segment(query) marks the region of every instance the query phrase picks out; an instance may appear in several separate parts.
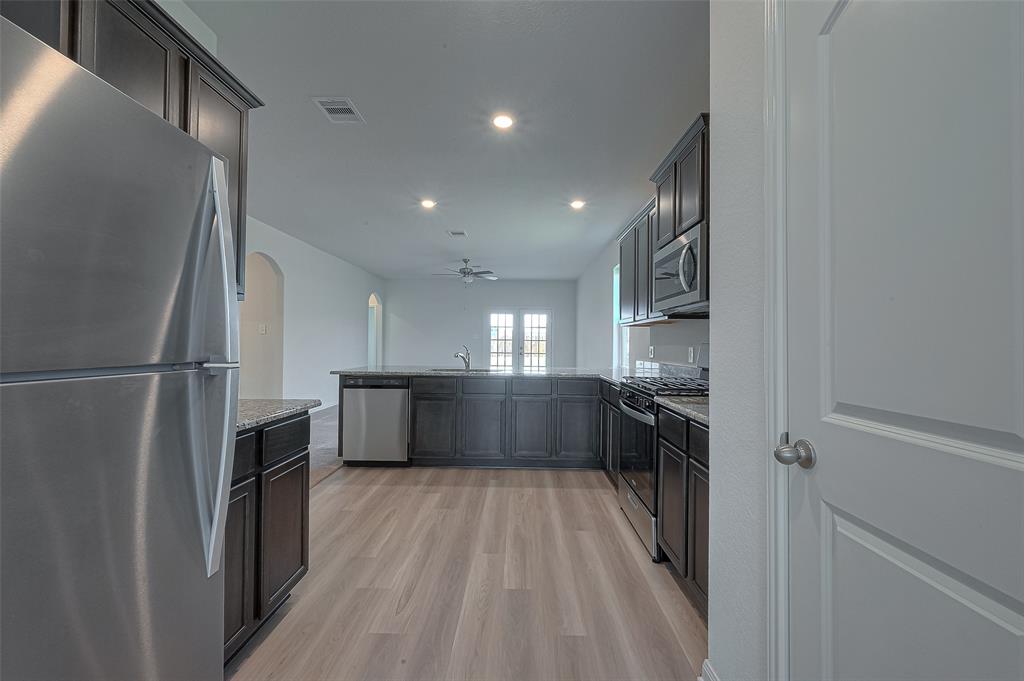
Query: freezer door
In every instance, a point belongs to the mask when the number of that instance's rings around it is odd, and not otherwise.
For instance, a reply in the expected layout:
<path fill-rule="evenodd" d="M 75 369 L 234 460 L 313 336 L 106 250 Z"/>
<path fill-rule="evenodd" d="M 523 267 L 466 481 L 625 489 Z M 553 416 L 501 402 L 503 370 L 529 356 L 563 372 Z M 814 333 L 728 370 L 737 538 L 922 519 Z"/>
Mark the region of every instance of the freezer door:
<path fill-rule="evenodd" d="M 225 470 L 230 478 L 236 411 L 237 370 L 190 371 L 0 384 L 0 487 L 3 505 L 0 526 L 2 611 L 0 677 L 7 679 L 222 679 L 223 571 L 208 569 L 212 550 L 219 569 L 222 556 L 210 540 L 222 535 L 227 498 L 220 485 Z"/>
<path fill-rule="evenodd" d="M 236 306 L 234 276 L 224 280 L 222 270 L 235 267 L 226 202 L 217 201 L 215 170 L 210 150 L 3 18 L 0 22 L 0 170 L 4 179 L 0 186 L 0 373 L 9 374 L 209 361 L 234 361 L 224 291 Z"/>

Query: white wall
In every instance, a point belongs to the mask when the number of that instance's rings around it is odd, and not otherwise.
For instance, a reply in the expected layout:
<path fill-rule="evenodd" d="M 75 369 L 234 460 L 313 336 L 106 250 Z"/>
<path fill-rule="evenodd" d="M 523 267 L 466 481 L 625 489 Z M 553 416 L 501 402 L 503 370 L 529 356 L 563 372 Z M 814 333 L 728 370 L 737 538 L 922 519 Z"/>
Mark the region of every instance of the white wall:
<path fill-rule="evenodd" d="M 245 300 L 239 304 L 240 350 L 240 365 L 239 398 L 281 399 L 283 395 L 284 329 L 284 283 L 283 274 L 272 257 L 264 253 L 249 252 L 245 260 Z"/>
<path fill-rule="evenodd" d="M 636 360 L 660 362 L 683 365 L 696 365 L 698 346 L 709 341 L 709 320 L 694 319 L 696 320 L 677 320 L 648 327 L 630 327 L 629 332 L 629 366 L 635 366 Z M 655 348 L 655 355 L 652 361 L 649 356 L 649 348 L 652 344 Z M 689 347 L 694 347 L 694 362 L 689 361 Z"/>
<path fill-rule="evenodd" d="M 284 374 L 283 397 L 288 398 L 318 398 L 326 405 L 338 404 L 337 377 L 329 374 L 331 370 L 366 364 L 367 334 L 368 300 L 371 292 L 380 290 L 382 282 L 379 278 L 345 261 L 319 250 L 248 215 L 246 242 L 247 253 L 262 252 L 271 256 L 282 270 L 284 281 Z"/>
<path fill-rule="evenodd" d="M 485 341 L 486 315 L 489 311 L 516 310 L 523 308 L 551 310 L 553 349 L 552 366 L 576 366 L 576 282 L 523 280 L 478 281 L 467 286 L 454 278 L 387 280 L 383 294 L 385 363 L 405 365 L 462 366 L 461 361 L 452 357 L 465 343 L 472 351 L 474 367 L 485 366 L 488 354 Z"/>
<path fill-rule="evenodd" d="M 164 10 L 204 47 L 214 55 L 217 55 L 217 34 L 182 0 L 156 0 L 157 4 Z"/>
<path fill-rule="evenodd" d="M 613 316 L 614 312 L 612 271 L 618 261 L 619 254 L 617 241 L 612 240 L 595 260 L 590 263 L 577 281 L 576 337 L 576 358 L 578 366 L 590 368 L 603 368 L 612 366 L 613 330 Z"/>
<path fill-rule="evenodd" d="M 764 2 L 751 0 L 714 0 L 711 4 L 710 211 L 714 218 L 711 256 L 711 306 L 712 386 L 710 402 L 710 447 L 716 463 L 710 490 L 710 545 L 709 660 L 721 681 L 767 678 L 767 464 L 770 454 L 766 445 L 763 318 L 765 278 L 764 162 Z"/>

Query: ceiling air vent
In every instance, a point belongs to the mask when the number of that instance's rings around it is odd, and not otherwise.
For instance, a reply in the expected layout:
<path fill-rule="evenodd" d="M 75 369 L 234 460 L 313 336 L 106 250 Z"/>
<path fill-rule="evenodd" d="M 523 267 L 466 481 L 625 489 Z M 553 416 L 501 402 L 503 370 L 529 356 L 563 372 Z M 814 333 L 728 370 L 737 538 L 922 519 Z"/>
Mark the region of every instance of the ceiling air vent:
<path fill-rule="evenodd" d="M 335 123 L 348 122 L 364 122 L 363 118 L 356 109 L 350 99 L 343 97 L 314 97 L 313 100 L 330 121 Z"/>
<path fill-rule="evenodd" d="M 447 234 L 452 238 L 465 238 L 467 235 L 465 231 L 461 230 L 447 230 Z"/>

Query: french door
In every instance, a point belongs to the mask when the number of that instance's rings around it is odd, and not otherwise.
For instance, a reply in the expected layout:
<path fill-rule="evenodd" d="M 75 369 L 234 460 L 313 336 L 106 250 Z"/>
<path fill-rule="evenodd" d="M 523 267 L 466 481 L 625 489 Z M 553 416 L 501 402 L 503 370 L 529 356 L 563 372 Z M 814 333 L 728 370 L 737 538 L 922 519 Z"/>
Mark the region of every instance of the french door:
<path fill-rule="evenodd" d="M 788 482 L 789 678 L 794 679 L 1024 680 L 1024 2 L 921 2 L 842 0 L 834 2 L 781 2 L 781 66 L 779 152 L 784 158 L 785 294 L 788 431 L 805 442 L 775 450 L 780 472 Z"/>
<path fill-rule="evenodd" d="M 488 316 L 489 368 L 497 370 L 520 370 L 528 372 L 542 372 L 551 367 L 551 311 L 539 309 L 521 309 L 517 311 L 490 312 Z"/>

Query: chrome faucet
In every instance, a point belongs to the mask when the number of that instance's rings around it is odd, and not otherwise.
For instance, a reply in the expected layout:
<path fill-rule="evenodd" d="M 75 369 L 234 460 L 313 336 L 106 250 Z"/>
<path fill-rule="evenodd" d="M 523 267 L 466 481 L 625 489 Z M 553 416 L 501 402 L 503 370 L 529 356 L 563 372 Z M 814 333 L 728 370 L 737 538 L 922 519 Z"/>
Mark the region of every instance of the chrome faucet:
<path fill-rule="evenodd" d="M 469 349 L 466 345 L 462 345 L 464 352 L 456 352 L 453 357 L 461 359 L 464 363 L 464 368 L 468 371 L 471 367 L 471 354 Z"/>

